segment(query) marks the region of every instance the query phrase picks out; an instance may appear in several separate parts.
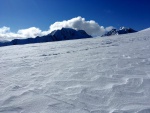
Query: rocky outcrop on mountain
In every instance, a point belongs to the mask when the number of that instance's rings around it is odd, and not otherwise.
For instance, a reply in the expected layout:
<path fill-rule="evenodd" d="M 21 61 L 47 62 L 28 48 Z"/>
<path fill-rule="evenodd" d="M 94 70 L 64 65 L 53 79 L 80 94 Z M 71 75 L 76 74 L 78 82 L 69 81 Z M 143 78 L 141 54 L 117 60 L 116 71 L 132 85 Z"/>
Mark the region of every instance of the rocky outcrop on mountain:
<path fill-rule="evenodd" d="M 50 34 L 54 39 L 55 41 L 64 40 L 66 40 L 79 39 L 84 38 L 89 38 L 93 37 L 89 35 L 83 30 L 79 30 L 77 31 L 73 29 L 69 28 L 63 28 L 60 30 L 56 30 L 50 33 Z"/>

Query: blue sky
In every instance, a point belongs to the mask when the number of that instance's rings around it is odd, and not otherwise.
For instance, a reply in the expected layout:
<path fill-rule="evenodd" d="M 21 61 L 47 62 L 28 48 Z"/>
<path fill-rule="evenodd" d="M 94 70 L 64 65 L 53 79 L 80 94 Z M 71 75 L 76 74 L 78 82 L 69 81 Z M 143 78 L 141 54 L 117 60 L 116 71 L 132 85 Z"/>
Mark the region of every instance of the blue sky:
<path fill-rule="evenodd" d="M 109 26 L 113 26 L 117 28 L 121 27 L 122 26 L 131 27 L 137 30 L 145 29 L 146 28 L 150 27 L 150 0 L 0 0 L 0 28 L 4 26 L 10 27 L 12 32 L 16 32 L 20 29 L 25 29 L 31 27 L 36 27 L 42 29 L 40 30 L 45 30 L 49 29 L 49 26 L 55 22 L 58 21 L 68 20 L 75 17 L 80 16 L 86 19 L 87 20 L 92 20 L 96 21 L 99 25 L 106 27 Z"/>

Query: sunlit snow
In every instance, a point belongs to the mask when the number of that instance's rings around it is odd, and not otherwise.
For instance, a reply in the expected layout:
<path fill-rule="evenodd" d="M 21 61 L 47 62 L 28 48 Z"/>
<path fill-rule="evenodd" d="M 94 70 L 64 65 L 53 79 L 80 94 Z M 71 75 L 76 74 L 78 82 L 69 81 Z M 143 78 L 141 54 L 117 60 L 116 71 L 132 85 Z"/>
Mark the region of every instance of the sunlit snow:
<path fill-rule="evenodd" d="M 150 113 L 150 30 L 146 30 L 139 32 L 125 35 L 106 37 L 102 37 L 87 39 L 74 40 L 58 42 L 51 42 L 39 44 L 20 45 L 12 46 L 0 47 L 0 113 Z"/>

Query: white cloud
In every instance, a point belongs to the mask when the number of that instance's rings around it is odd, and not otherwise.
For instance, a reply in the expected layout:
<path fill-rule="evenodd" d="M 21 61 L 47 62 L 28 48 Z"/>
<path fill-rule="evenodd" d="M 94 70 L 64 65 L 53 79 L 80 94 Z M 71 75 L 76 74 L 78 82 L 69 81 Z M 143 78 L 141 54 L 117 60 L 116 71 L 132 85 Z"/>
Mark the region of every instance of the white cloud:
<path fill-rule="evenodd" d="M 38 36 L 41 36 L 46 35 L 53 31 L 53 30 L 57 30 L 63 28 L 71 28 L 77 30 L 85 30 L 89 35 L 96 36 L 100 36 L 104 34 L 105 32 L 109 31 L 113 28 L 112 26 L 104 28 L 104 27 L 99 25 L 98 23 L 93 20 L 86 21 L 85 18 L 83 18 L 79 16 L 74 18 L 73 18 L 69 20 L 65 20 L 60 22 L 55 22 L 54 24 L 50 25 L 49 30 L 45 31 L 40 30 L 40 29 L 35 27 L 31 27 L 26 29 L 21 29 L 16 32 L 11 32 L 10 27 L 3 26 L 5 27 L 0 28 L 0 40 L 10 40 L 18 38 L 34 38 Z"/>
<path fill-rule="evenodd" d="M 37 36 L 41 36 L 42 32 L 39 28 L 34 27 L 30 27 L 32 28 L 18 30 L 17 34 L 24 37 L 24 38 L 29 37 L 33 37 L 33 38 Z"/>
<path fill-rule="evenodd" d="M 25 29 L 18 30 L 17 33 L 11 32 L 9 27 L 5 27 L 5 26 L 1 28 L 0 29 L 0 39 L 3 40 L 10 40 L 18 38 L 31 38 L 29 37 L 35 38 L 37 36 L 42 36 L 42 32 L 39 28 L 33 27 L 32 27 Z"/>
<path fill-rule="evenodd" d="M 6 33 L 10 31 L 10 28 L 5 26 L 4 25 L 1 29 L 0 27 L 0 34 L 2 34 Z"/>
<path fill-rule="evenodd" d="M 113 29 L 115 28 L 112 26 L 107 27 L 105 28 L 106 32 L 108 32 L 112 30 Z"/>
<path fill-rule="evenodd" d="M 61 22 L 56 22 L 50 26 L 50 31 L 51 31 L 63 28 L 72 28 L 78 30 L 85 30 L 89 35 L 96 36 L 100 36 L 105 33 L 105 30 L 103 26 L 101 26 L 93 20 L 87 21 L 86 22 L 85 18 L 83 18 L 79 16 L 74 18 L 73 18 L 69 20 L 65 20 Z"/>

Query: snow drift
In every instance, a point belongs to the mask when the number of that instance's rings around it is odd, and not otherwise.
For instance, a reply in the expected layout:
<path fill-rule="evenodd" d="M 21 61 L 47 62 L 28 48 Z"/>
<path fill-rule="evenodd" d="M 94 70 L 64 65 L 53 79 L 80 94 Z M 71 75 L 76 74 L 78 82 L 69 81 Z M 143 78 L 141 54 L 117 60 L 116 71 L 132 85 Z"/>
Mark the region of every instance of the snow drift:
<path fill-rule="evenodd" d="M 81 39 L 72 41 L 52 42 L 38 44 L 22 45 L 0 47 L 0 113 L 150 113 L 150 51 L 150 31 L 146 30 L 138 33 L 108 37 L 99 38 Z"/>

